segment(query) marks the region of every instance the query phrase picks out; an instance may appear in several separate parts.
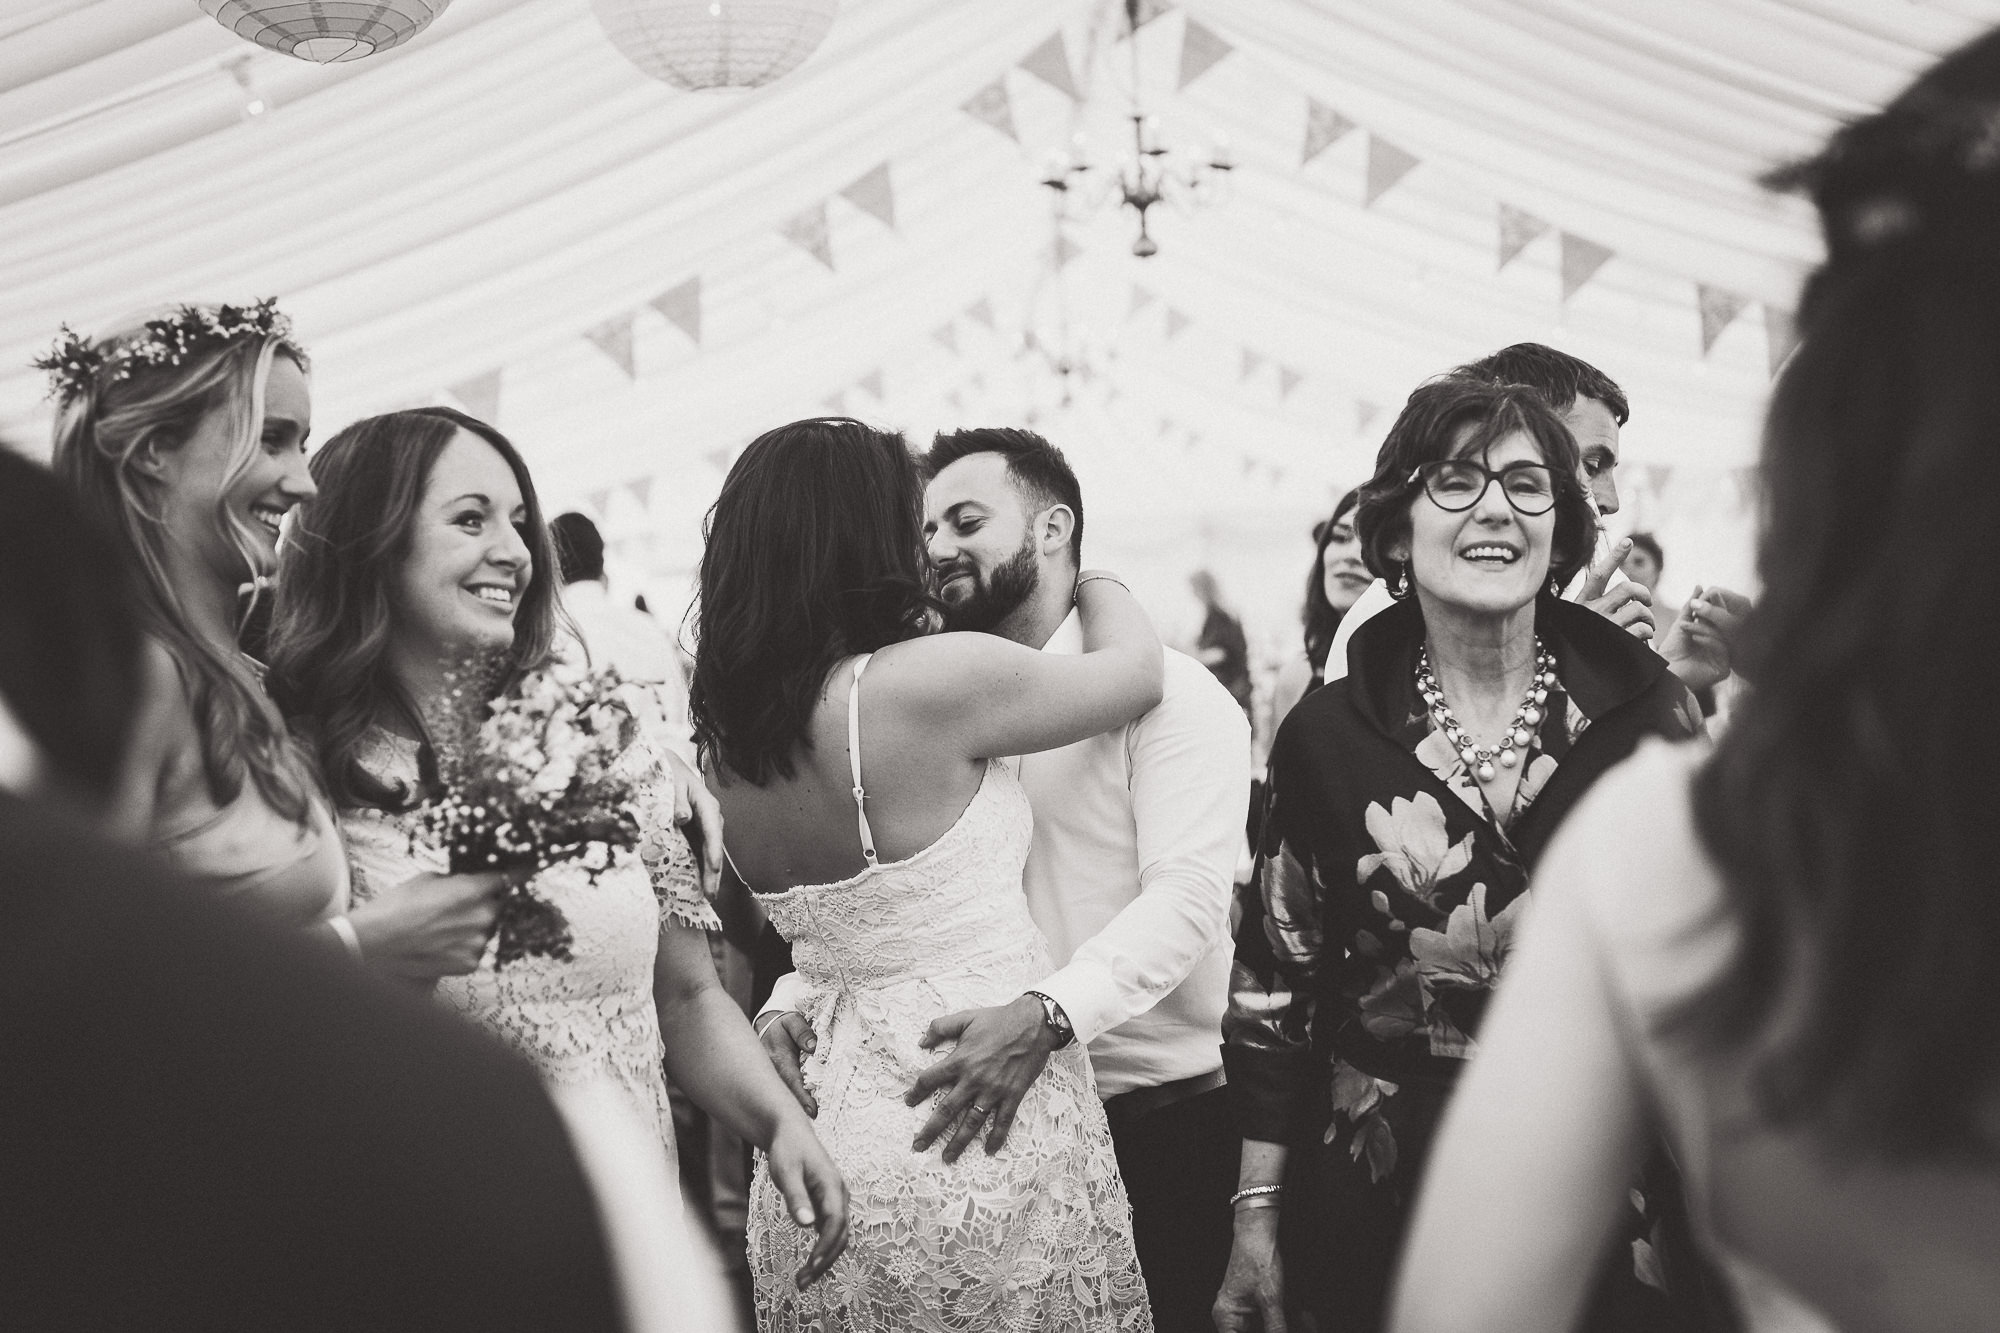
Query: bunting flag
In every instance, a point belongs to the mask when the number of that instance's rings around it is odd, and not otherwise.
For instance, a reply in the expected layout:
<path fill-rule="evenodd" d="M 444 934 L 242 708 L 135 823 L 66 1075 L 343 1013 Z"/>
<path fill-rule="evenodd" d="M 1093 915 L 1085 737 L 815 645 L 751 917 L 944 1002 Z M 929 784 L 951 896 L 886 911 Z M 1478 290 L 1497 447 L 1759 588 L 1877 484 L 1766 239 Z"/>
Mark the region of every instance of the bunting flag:
<path fill-rule="evenodd" d="M 1136 6 L 1126 9 L 1132 20 L 1132 26 L 1119 34 L 1118 40 L 1125 40 L 1138 28 L 1142 27 L 1170 11 L 1173 7 L 1169 0 L 1137 0 Z"/>
<path fill-rule="evenodd" d="M 1701 327 L 1702 353 L 1706 357 L 1721 334 L 1748 304 L 1746 298 L 1726 290 L 1696 283 L 1697 304 Z"/>
<path fill-rule="evenodd" d="M 949 322 L 933 331 L 931 336 L 933 341 L 954 354 L 958 353 L 959 349 L 955 323 Z"/>
<path fill-rule="evenodd" d="M 978 91 L 961 107 L 964 111 L 1019 143 L 1019 139 L 1011 112 L 1011 102 L 1003 76 Z"/>
<path fill-rule="evenodd" d="M 1190 318 L 1178 309 L 1169 306 L 1166 314 L 1165 335 L 1168 340 L 1172 339 L 1188 327 L 1191 322 Z"/>
<path fill-rule="evenodd" d="M 635 479 L 627 483 L 626 489 L 637 502 L 641 509 L 648 509 L 654 480 L 649 476 Z"/>
<path fill-rule="evenodd" d="M 1280 364 L 1278 368 L 1279 385 L 1281 399 L 1288 399 L 1290 395 L 1302 381 L 1304 377 L 1303 373 L 1287 366 Z"/>
<path fill-rule="evenodd" d="M 1560 264 L 1562 287 L 1562 299 L 1565 303 L 1615 254 L 1611 249 L 1564 231 L 1559 236 L 1561 247 Z"/>
<path fill-rule="evenodd" d="M 603 488 L 589 492 L 586 497 L 589 508 L 601 518 L 607 514 L 613 488 Z"/>
<path fill-rule="evenodd" d="M 1377 404 L 1364 400 L 1356 400 L 1354 407 L 1357 433 L 1365 433 L 1379 414 L 1380 408 Z"/>
<path fill-rule="evenodd" d="M 1503 202 L 1498 205 L 1498 270 L 1502 271 L 1530 244 L 1550 229 L 1550 224 L 1536 216 Z"/>
<path fill-rule="evenodd" d="M 843 392 L 835 392 L 821 400 L 821 405 L 826 411 L 826 415 L 835 416 L 846 416 L 846 409 Z"/>
<path fill-rule="evenodd" d="M 1765 304 L 1764 311 L 1769 374 L 1775 378 L 1799 342 L 1794 313 Z"/>
<path fill-rule="evenodd" d="M 968 385 L 977 393 L 984 393 L 987 387 L 985 375 L 981 372 L 972 375 L 968 380 Z"/>
<path fill-rule="evenodd" d="M 1059 270 L 1069 262 L 1083 253 L 1082 247 L 1076 244 L 1067 234 L 1059 233 L 1051 249 L 1051 255 L 1054 267 Z"/>
<path fill-rule="evenodd" d="M 1265 364 L 1266 358 L 1254 350 L 1248 347 L 1243 347 L 1241 357 L 1241 369 L 1240 378 L 1246 380 Z"/>
<path fill-rule="evenodd" d="M 1419 164 L 1421 159 L 1371 133 L 1369 136 L 1366 173 L 1367 180 L 1364 207 L 1370 206 Z"/>
<path fill-rule="evenodd" d="M 1234 50 L 1230 43 L 1191 17 L 1185 26 L 1177 90 L 1182 90 Z"/>
<path fill-rule="evenodd" d="M 1355 123 L 1339 112 L 1316 99 L 1308 98 L 1306 126 L 1301 165 L 1309 164 L 1324 151 L 1356 127 Z"/>
<path fill-rule="evenodd" d="M 896 227 L 894 197 L 888 163 L 884 162 L 855 181 L 839 193 L 858 208 L 876 218 L 892 229 Z"/>
<path fill-rule="evenodd" d="M 856 387 L 861 389 L 880 402 L 884 397 L 884 384 L 882 371 L 878 369 L 868 373 L 856 381 Z"/>
<path fill-rule="evenodd" d="M 701 295 L 701 277 L 696 275 L 653 298 L 649 303 L 655 310 L 683 332 L 699 347 L 701 341 L 702 316 Z"/>
<path fill-rule="evenodd" d="M 963 411 L 964 405 L 962 394 L 959 390 L 954 389 L 947 392 L 944 396 L 944 401 L 955 411 Z"/>
<path fill-rule="evenodd" d="M 989 298 L 983 296 L 965 309 L 965 316 L 991 330 L 995 328 L 994 313 Z"/>
<path fill-rule="evenodd" d="M 1170 418 L 1164 417 L 1158 418 L 1157 434 L 1161 436 L 1167 435 L 1170 431 L 1173 424 Z"/>
<path fill-rule="evenodd" d="M 717 471 L 727 473 L 733 460 L 730 450 L 724 446 L 711 451 L 705 455 L 706 461 L 714 467 Z"/>
<path fill-rule="evenodd" d="M 486 423 L 495 423 L 499 414 L 501 371 L 494 370 L 450 386 L 447 392 L 462 405 L 468 414 Z"/>
<path fill-rule="evenodd" d="M 586 331 L 584 336 L 619 366 L 629 380 L 636 378 L 633 316 L 628 313 L 612 318 Z"/>
<path fill-rule="evenodd" d="M 1129 319 L 1151 304 L 1157 299 L 1154 293 L 1135 283 L 1132 288 L 1127 317 Z"/>
<path fill-rule="evenodd" d="M 1018 62 L 1018 67 L 1042 80 L 1075 101 L 1083 101 L 1082 95 L 1074 81 L 1063 34 L 1060 29 Z"/>
<path fill-rule="evenodd" d="M 830 246 L 829 228 L 826 204 L 822 201 L 787 220 L 779 227 L 780 233 L 832 270 L 835 266 Z"/>

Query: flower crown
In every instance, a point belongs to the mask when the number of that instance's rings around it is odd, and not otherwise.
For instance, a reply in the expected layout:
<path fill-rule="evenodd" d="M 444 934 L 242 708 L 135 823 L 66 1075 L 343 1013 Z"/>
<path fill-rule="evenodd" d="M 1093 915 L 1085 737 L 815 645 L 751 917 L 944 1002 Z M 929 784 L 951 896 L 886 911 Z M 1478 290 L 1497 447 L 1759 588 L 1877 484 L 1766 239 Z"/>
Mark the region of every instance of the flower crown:
<path fill-rule="evenodd" d="M 64 324 L 49 352 L 33 361 L 33 366 L 49 373 L 49 396 L 65 400 L 82 394 L 95 385 L 125 380 L 140 368 L 178 366 L 203 350 L 244 337 L 287 338 L 292 329 L 291 319 L 277 309 L 274 297 L 246 306 L 221 305 L 213 307 L 182 305 L 170 316 L 147 321 L 141 332 L 101 351 Z"/>

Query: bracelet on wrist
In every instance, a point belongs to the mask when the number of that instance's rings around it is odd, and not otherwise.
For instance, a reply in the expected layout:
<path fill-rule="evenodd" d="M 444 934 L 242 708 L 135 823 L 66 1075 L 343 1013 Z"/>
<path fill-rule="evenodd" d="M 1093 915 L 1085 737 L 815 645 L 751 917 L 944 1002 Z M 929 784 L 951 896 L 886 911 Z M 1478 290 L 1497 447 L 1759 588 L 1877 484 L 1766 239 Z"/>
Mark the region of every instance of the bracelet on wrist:
<path fill-rule="evenodd" d="M 1107 581 L 1112 582 L 1129 593 L 1129 587 L 1116 577 L 1107 573 L 1092 573 L 1079 578 L 1073 588 L 1073 602 L 1077 599 L 1083 586 L 1087 583 L 1095 581 Z"/>
<path fill-rule="evenodd" d="M 1278 1197 L 1284 1188 L 1281 1184 L 1269 1184 L 1241 1188 L 1230 1197 L 1231 1208 L 1276 1207 L 1279 1201 Z"/>
<path fill-rule="evenodd" d="M 780 1018 L 790 1013 L 796 1013 L 796 1010 L 775 1010 L 757 1016 L 752 1022 L 753 1032 L 759 1038 Z"/>

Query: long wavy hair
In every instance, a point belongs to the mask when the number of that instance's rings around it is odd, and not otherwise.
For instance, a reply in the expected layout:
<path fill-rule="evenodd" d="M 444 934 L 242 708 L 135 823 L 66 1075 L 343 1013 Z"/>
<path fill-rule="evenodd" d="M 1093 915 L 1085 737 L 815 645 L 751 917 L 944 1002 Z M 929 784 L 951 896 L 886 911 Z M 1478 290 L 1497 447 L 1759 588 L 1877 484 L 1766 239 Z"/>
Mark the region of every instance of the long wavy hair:
<path fill-rule="evenodd" d="M 1993 1105 L 2000 1069 L 2000 804 L 2000 698 L 1993 685 L 1993 649 L 2000 635 L 2000 251 L 2000 32 L 1950 55 L 1880 113 L 1840 131 L 1819 156 L 1772 179 L 1807 189 L 1820 211 L 1830 258 L 1811 278 L 1800 313 L 1803 342 L 1777 386 L 1764 433 L 1760 601 L 1744 628 L 1738 668 L 1756 684 L 1693 785 L 1695 824 L 1721 874 L 1743 947 L 1681 1017 L 1709 1050 L 1747 1056 L 1765 1120 L 1885 1158 L 1994 1154 Z"/>
<path fill-rule="evenodd" d="M 514 641 L 496 695 L 550 658 L 559 619 L 556 553 L 531 477 L 517 449 L 496 428 L 450 408 L 428 406 L 364 419 L 341 430 L 312 458 L 311 469 L 319 494 L 302 506 L 281 547 L 269 677 L 273 695 L 311 742 L 330 795 L 339 808 L 406 806 L 418 793 L 382 784 L 359 764 L 357 754 L 369 728 L 388 714 L 398 714 L 424 735 L 420 702 L 407 697 L 392 673 L 388 655 L 397 611 L 397 582 L 432 468 L 451 440 L 463 430 L 489 443 L 507 463 L 521 490 L 527 517 L 523 537 L 532 557 L 532 573 L 516 609 Z"/>
<path fill-rule="evenodd" d="M 191 354 L 179 365 L 130 364 L 125 379 L 99 378 L 64 395 L 56 412 L 52 466 L 77 496 L 86 513 L 112 537 L 132 571 L 133 594 L 142 627 L 169 654 L 188 694 L 208 794 L 219 807 L 237 799 L 246 776 L 273 810 L 304 823 L 316 780 L 250 663 L 236 650 L 211 644 L 192 628 L 181 594 L 168 575 L 163 504 L 167 486 L 147 466 L 150 457 L 180 450 L 212 414 L 222 413 L 229 427 L 229 454 L 213 520 L 243 558 L 243 579 L 251 583 L 260 575 L 254 538 L 222 502 L 229 486 L 249 468 L 261 446 L 266 387 L 273 359 L 283 354 L 307 369 L 305 352 L 286 337 L 238 338 Z M 145 320 L 135 320 L 95 341 L 101 353 L 145 332 Z"/>
<path fill-rule="evenodd" d="M 1315 552 L 1306 587 L 1302 614 L 1304 647 L 1307 658 L 1316 672 L 1322 670 L 1341 622 L 1343 613 L 1333 607 L 1325 594 L 1325 556 L 1334 528 L 1357 507 L 1360 491 L 1357 487 L 1343 495 L 1328 518 L 1314 528 Z"/>
<path fill-rule="evenodd" d="M 705 761 L 718 759 L 724 779 L 742 777 L 759 786 L 794 774 L 796 757 L 811 746 L 809 723 L 825 680 L 841 659 L 928 633 L 940 608 L 931 592 L 921 533 L 922 489 L 918 465 L 902 437 L 843 417 L 794 421 L 760 436 L 737 458 L 705 523 L 706 546 L 700 568 L 697 649 L 690 695 L 695 736 Z"/>

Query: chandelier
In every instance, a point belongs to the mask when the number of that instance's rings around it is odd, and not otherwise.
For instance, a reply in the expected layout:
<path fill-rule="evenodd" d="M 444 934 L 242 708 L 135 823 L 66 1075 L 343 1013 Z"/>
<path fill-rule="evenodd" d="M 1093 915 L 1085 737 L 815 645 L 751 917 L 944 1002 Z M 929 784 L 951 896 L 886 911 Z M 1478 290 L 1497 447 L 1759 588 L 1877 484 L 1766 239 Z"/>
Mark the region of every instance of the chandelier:
<path fill-rule="evenodd" d="M 1086 161 L 1081 137 L 1073 141 L 1074 151 L 1059 151 L 1049 158 L 1040 183 L 1052 192 L 1059 220 L 1095 211 L 1114 196 L 1137 215 L 1138 233 L 1131 252 L 1142 259 L 1158 254 L 1159 246 L 1150 233 L 1149 212 L 1164 201 L 1183 207 L 1206 206 L 1223 198 L 1234 163 L 1222 141 L 1208 148 L 1169 145 L 1162 141 L 1157 118 L 1140 107 L 1139 30 L 1145 0 L 1124 0 L 1133 67 L 1130 153 L 1101 169 Z"/>
<path fill-rule="evenodd" d="M 339 63 L 363 58 L 405 43 L 431 23 L 452 0 L 199 0 L 201 9 L 239 37 L 273 51 L 320 64 Z"/>
<path fill-rule="evenodd" d="M 798 67 L 817 49 L 829 31 L 839 7 L 839 0 L 592 0 L 596 16 L 609 39 L 625 57 L 647 75 L 684 90 L 757 87 L 772 82 Z"/>

